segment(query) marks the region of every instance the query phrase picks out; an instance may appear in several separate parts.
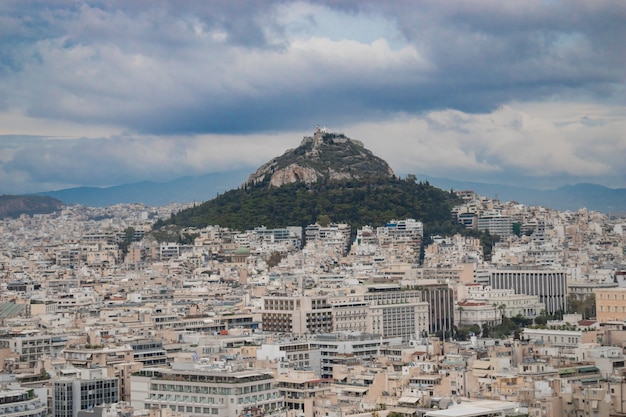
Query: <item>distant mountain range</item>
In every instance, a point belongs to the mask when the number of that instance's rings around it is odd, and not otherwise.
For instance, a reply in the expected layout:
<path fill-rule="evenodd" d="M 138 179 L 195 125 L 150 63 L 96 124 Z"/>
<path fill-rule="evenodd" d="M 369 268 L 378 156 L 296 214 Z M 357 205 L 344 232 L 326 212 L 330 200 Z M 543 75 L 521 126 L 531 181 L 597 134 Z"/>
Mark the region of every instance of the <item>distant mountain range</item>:
<path fill-rule="evenodd" d="M 418 175 L 418 180 L 427 180 L 432 185 L 447 190 L 472 190 L 480 195 L 498 199 L 502 201 L 514 201 L 528 205 L 538 205 L 562 211 L 574 211 L 584 207 L 590 210 L 598 211 L 610 214 L 626 214 L 626 188 L 612 189 L 600 185 L 583 183 L 563 186 L 552 190 L 543 190 L 494 184 L 462 181 L 444 178 L 433 177 L 426 175 Z"/>
<path fill-rule="evenodd" d="M 202 202 L 212 199 L 216 196 L 250 181 L 257 181 L 260 176 L 273 170 L 272 178 L 274 182 L 288 182 L 298 178 L 305 179 L 311 177 L 310 167 L 285 164 L 285 158 L 280 166 L 271 161 L 250 175 L 250 170 L 240 170 L 196 176 L 183 177 L 167 182 L 152 182 L 148 181 L 121 185 L 104 188 L 98 187 L 80 187 L 37 193 L 55 198 L 67 204 L 76 204 L 99 207 L 123 203 L 141 203 L 153 206 L 159 206 L 174 202 Z M 626 214 L 626 189 L 613 189 L 593 184 L 566 185 L 552 190 L 542 190 L 496 184 L 464 181 L 418 174 L 417 181 L 427 180 L 430 184 L 446 191 L 452 190 L 474 190 L 477 194 L 505 201 L 515 201 L 528 205 L 538 205 L 560 210 L 576 211 L 582 207 L 611 214 Z M 292 158 L 294 149 L 285 153 Z M 376 158 L 370 158 L 373 163 L 380 164 Z M 347 150 L 354 152 L 353 146 Z M 337 178 L 338 174 L 330 172 Z M 382 170 L 387 168 L 381 165 Z"/>
<path fill-rule="evenodd" d="M 166 182 L 155 182 L 147 181 L 108 187 L 80 187 L 43 192 L 36 194 L 53 197 L 67 204 L 77 204 L 94 207 L 101 207 L 123 203 L 141 203 L 151 206 L 160 206 L 175 202 L 185 203 L 194 201 L 201 202 L 211 199 L 226 191 L 239 186 L 245 182 L 250 171 L 232 171 L 224 173 L 216 173 L 199 176 L 193 176 L 183 177 Z"/>

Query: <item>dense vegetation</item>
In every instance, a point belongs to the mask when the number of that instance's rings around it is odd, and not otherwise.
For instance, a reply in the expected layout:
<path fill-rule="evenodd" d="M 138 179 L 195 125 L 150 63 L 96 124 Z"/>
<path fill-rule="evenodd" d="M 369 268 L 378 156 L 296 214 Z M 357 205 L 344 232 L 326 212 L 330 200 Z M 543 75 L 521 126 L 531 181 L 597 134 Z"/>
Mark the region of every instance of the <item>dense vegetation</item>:
<path fill-rule="evenodd" d="M 155 229 L 171 224 L 186 227 L 203 227 L 209 225 L 218 225 L 240 230 L 250 229 L 263 225 L 270 228 L 290 226 L 305 226 L 315 223 L 321 216 L 328 216 L 333 222 L 350 224 L 354 230 L 365 225 L 380 226 L 392 219 L 416 218 L 424 223 L 425 235 L 444 234 L 449 235 L 463 230 L 451 215 L 451 208 L 460 202 L 455 195 L 432 186 L 427 182 L 416 182 L 413 177 L 406 179 L 377 177 L 367 180 L 323 181 L 308 185 L 300 182 L 271 188 L 264 182 L 230 191 L 200 205 L 181 211 L 168 220 L 156 222 Z"/>
<path fill-rule="evenodd" d="M 56 199 L 45 196 L 37 196 L 31 195 L 27 196 L 11 195 L 0 195 L 0 218 L 11 217 L 18 217 L 23 214 L 31 215 L 36 214 L 48 214 L 60 209 L 65 205 L 62 202 Z"/>

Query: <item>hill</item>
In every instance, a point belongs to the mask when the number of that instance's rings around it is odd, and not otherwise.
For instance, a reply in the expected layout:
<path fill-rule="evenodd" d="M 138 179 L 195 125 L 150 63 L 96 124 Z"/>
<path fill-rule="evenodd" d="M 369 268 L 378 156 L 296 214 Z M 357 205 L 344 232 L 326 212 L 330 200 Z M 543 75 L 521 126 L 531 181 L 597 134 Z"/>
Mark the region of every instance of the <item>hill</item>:
<path fill-rule="evenodd" d="M 46 214 L 51 213 L 62 208 L 65 205 L 60 201 L 51 197 L 41 196 L 28 196 L 6 195 L 0 195 L 0 218 L 12 217 L 13 218 L 18 217 L 23 214 L 31 215 L 36 214 Z"/>
<path fill-rule="evenodd" d="M 155 229 L 171 223 L 183 227 L 200 227 L 216 224 L 241 230 L 263 225 L 271 228 L 292 225 L 305 226 L 314 223 L 322 216 L 328 216 L 332 221 L 348 223 L 354 228 L 366 225 L 379 226 L 392 219 L 415 218 L 425 223 L 425 233 L 442 233 L 460 230 L 460 226 L 452 219 L 451 208 L 460 201 L 453 194 L 434 187 L 427 182 L 417 182 L 413 175 L 404 180 L 396 177 L 386 162 L 375 156 L 358 141 L 347 138 L 341 134 L 323 132 L 318 129 L 313 137 L 305 137 L 299 147 L 288 151 L 257 169 L 243 186 L 225 193 L 209 201 L 178 213 L 169 220 L 156 223 Z"/>

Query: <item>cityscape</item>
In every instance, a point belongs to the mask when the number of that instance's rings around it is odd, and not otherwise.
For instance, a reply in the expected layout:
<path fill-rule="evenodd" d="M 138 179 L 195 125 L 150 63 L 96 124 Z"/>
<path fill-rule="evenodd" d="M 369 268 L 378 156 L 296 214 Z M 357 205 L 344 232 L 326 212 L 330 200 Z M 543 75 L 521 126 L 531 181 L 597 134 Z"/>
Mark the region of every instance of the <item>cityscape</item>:
<path fill-rule="evenodd" d="M 467 190 L 455 192 L 463 202 L 454 208 L 454 217 L 468 229 L 487 230 L 500 237 L 487 256 L 479 239 L 460 235 L 431 237 L 424 243 L 424 225 L 417 219 L 389 219 L 385 225 L 361 227 L 352 235 L 350 225 L 327 222 L 270 229 L 261 225 L 251 230 L 235 230 L 217 225 L 183 230 L 187 241 L 158 242 L 151 233 L 154 223 L 186 208 L 181 203 L 156 208 L 138 204 L 93 208 L 70 205 L 55 213 L 3 219 L 0 224 L 1 322 L 2 415 L 107 416 L 159 415 L 176 416 L 214 415 L 228 417 L 255 415 L 288 416 L 495 416 L 618 415 L 624 403 L 626 291 L 626 219 L 588 211 L 565 212 L 490 199 Z"/>
<path fill-rule="evenodd" d="M 0 0 L 0 417 L 626 417 L 626 42 L 626 2 L 619 0 L 418 0 L 108 1 L 94 0 Z"/>

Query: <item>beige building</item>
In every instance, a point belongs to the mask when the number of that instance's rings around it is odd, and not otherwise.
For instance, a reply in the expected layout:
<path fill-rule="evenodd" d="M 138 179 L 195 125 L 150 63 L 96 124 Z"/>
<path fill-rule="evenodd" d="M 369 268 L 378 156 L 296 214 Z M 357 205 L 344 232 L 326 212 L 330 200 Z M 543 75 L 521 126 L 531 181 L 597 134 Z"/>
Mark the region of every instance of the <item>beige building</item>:
<path fill-rule="evenodd" d="M 287 374 L 277 375 L 276 381 L 280 396 L 285 399 L 285 406 L 291 410 L 295 410 L 305 417 L 314 417 L 314 398 L 325 397 L 331 392 L 331 385 L 332 379 L 324 379 L 319 377 L 312 371 L 301 371 L 291 370 Z"/>
<path fill-rule="evenodd" d="M 328 303 L 327 297 L 323 296 L 288 296 L 272 296 L 264 297 L 263 304 L 262 322 L 264 331 L 281 333 L 302 334 L 309 333 L 313 334 L 322 333 L 329 333 L 333 331 L 333 319 L 332 308 Z"/>
<path fill-rule="evenodd" d="M 605 323 L 619 321 L 621 322 L 626 320 L 626 288 L 595 288 L 594 292 L 596 296 L 596 318 L 601 323 Z"/>

